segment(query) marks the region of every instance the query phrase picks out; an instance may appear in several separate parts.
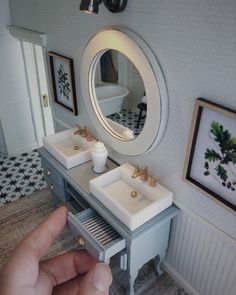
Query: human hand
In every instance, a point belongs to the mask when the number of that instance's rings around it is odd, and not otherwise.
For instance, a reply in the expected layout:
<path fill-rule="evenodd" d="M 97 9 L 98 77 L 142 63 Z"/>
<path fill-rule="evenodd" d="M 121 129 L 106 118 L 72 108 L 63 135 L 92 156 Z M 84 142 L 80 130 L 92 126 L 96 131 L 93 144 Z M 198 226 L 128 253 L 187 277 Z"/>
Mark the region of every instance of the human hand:
<path fill-rule="evenodd" d="M 60 207 L 51 214 L 40 224 L 24 239 L 21 242 L 14 251 L 9 261 L 4 267 L 0 275 L 0 294 L 9 295 L 23 294 L 26 295 L 63 295 L 69 294 L 78 295 L 109 295 L 109 287 L 112 281 L 112 277 L 110 269 L 106 264 L 98 263 L 85 251 L 72 251 L 50 259 L 49 260 L 40 262 L 40 260 L 47 252 L 50 246 L 53 242 L 61 233 L 66 223 L 68 210 L 64 207 Z"/>

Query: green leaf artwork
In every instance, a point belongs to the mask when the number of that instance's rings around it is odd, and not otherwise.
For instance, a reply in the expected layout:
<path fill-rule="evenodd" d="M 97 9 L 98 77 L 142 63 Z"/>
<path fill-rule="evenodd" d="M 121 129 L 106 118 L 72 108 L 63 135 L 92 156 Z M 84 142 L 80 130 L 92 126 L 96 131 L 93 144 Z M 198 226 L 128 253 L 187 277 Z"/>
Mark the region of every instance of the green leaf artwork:
<path fill-rule="evenodd" d="M 67 98 L 65 99 L 69 100 L 70 92 L 70 86 L 68 77 L 68 73 L 65 72 L 64 67 L 61 63 L 57 71 L 58 79 L 58 85 L 60 93 L 61 94 L 62 94 Z"/>
<path fill-rule="evenodd" d="M 219 183 L 223 186 L 230 190 L 235 191 L 236 187 L 236 173 L 235 169 L 236 159 L 236 138 L 232 136 L 228 130 L 223 127 L 219 122 L 213 121 L 210 126 L 209 137 L 213 144 L 214 144 L 215 148 L 207 148 L 204 154 L 205 156 L 204 170 L 203 174 L 207 177 L 210 175 Z"/>

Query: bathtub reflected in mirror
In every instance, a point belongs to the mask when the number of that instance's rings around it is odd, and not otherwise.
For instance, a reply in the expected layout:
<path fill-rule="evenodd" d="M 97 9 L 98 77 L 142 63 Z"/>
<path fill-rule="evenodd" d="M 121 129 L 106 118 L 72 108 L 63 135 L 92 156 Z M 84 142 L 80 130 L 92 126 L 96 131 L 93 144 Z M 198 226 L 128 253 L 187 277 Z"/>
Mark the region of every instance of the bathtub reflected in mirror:
<path fill-rule="evenodd" d="M 123 54 L 116 50 L 111 50 L 111 49 L 104 52 L 97 63 L 95 77 L 95 90 L 97 101 L 103 116 L 106 117 L 106 121 L 108 125 L 112 130 L 128 140 L 134 139 L 135 137 L 139 135 L 143 128 L 145 123 L 147 106 L 147 101 L 145 95 L 145 90 L 143 81 L 135 65 Z"/>

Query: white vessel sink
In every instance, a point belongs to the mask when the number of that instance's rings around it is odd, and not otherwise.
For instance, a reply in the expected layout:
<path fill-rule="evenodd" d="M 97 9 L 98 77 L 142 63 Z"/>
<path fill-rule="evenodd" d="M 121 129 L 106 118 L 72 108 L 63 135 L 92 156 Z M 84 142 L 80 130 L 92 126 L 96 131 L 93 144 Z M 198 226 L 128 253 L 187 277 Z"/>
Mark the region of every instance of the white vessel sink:
<path fill-rule="evenodd" d="M 91 150 L 93 146 L 96 142 L 96 140 L 88 141 L 80 135 L 74 135 L 74 132 L 79 128 L 72 128 L 65 131 L 60 132 L 43 138 L 43 145 L 56 159 L 62 163 L 62 165 L 68 169 L 88 161 L 91 160 Z M 78 146 L 79 148 L 77 151 L 74 146 Z"/>
<path fill-rule="evenodd" d="M 140 226 L 161 212 L 172 204 L 173 197 L 173 193 L 169 191 L 158 183 L 155 187 L 151 187 L 147 182 L 143 182 L 140 177 L 133 179 L 132 175 L 135 168 L 131 164 L 126 163 L 94 179 L 90 180 L 89 184 L 90 192 L 122 222 L 131 230 L 133 230 Z M 132 198 L 131 194 L 133 191 L 137 192 L 137 196 Z"/>

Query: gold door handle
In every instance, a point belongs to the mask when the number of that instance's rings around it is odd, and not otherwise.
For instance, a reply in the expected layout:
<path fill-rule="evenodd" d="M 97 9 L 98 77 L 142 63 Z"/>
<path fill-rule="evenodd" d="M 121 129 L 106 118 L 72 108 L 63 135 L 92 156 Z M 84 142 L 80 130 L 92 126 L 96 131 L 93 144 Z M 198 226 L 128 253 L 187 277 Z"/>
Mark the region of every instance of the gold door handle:
<path fill-rule="evenodd" d="M 43 95 L 43 105 L 44 107 L 48 107 L 48 97 L 45 93 L 45 95 Z"/>

